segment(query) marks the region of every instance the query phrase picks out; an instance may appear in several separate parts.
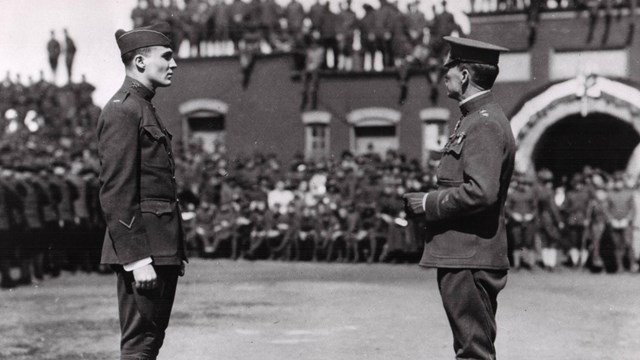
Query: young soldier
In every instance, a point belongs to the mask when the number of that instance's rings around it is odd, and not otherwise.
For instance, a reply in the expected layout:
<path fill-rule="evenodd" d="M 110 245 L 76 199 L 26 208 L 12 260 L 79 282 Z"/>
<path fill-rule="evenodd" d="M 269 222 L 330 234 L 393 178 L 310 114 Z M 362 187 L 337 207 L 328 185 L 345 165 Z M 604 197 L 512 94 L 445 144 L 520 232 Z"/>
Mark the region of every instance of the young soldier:
<path fill-rule="evenodd" d="M 403 196 L 408 213 L 426 219 L 426 242 L 420 266 L 437 268 L 438 285 L 444 306 L 453 334 L 456 359 L 495 359 L 497 295 L 506 284 L 509 265 L 505 224 L 504 206 L 508 188 L 514 167 L 515 141 L 508 120 L 494 99 L 491 89 L 498 74 L 499 53 L 508 49 L 475 40 L 445 37 L 450 46 L 449 57 L 445 64 L 445 84 L 449 97 L 458 101 L 463 116 L 453 127 L 438 169 L 438 189 L 425 194 L 421 192 L 407 193 Z"/>
<path fill-rule="evenodd" d="M 173 73 L 176 65 L 167 35 L 170 31 L 169 24 L 161 23 L 129 31 L 118 30 L 115 35 L 126 73 L 124 84 L 106 105 L 98 121 L 98 147 L 101 165 L 100 179 L 101 183 L 100 198 L 107 226 L 101 259 L 102 263 L 112 265 L 117 275 L 118 298 L 121 332 L 121 359 L 155 359 L 163 342 L 174 299 L 178 276 L 184 273 L 185 254 L 180 211 L 177 202 L 177 187 L 174 174 L 175 168 L 171 145 L 171 135 L 157 114 L 151 102 L 157 88 L 171 85 Z"/>

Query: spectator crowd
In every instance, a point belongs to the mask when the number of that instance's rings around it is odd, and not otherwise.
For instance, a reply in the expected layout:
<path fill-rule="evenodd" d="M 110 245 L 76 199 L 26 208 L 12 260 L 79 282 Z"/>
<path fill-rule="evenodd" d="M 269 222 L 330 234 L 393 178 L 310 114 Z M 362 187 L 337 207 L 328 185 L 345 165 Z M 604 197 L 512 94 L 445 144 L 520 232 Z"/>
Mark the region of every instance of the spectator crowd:
<path fill-rule="evenodd" d="M 405 216 L 401 195 L 406 192 L 433 190 L 437 184 L 435 163 L 424 165 L 391 150 L 383 156 L 375 153 L 356 155 L 346 152 L 326 162 L 312 162 L 299 155 L 286 164 L 273 155 L 260 153 L 230 158 L 222 145 L 211 151 L 194 138 L 175 155 L 188 255 L 194 257 L 258 260 L 349 262 L 416 262 L 421 255 L 427 225 L 422 220 Z M 45 276 L 59 276 L 62 271 L 110 272 L 108 268 L 98 266 L 105 228 L 99 201 L 99 166 L 94 128 L 101 110 L 92 102 L 94 87 L 82 76 L 82 82 L 59 86 L 45 80 L 43 72 L 37 80 L 7 73 L 0 86 L 0 287 L 7 288 L 42 281 Z M 587 167 L 581 173 L 560 179 L 544 168 L 536 174 L 515 174 L 506 206 L 511 261 L 514 268 L 554 270 L 564 266 L 597 270 L 637 272 L 640 253 L 640 183 L 622 173 L 611 174 Z M 179 7 L 176 2 L 142 1 L 132 14 L 136 27 L 158 18 L 171 22 L 176 30 L 174 43 L 180 44 L 184 38 L 202 50 L 205 42 L 232 41 L 234 51 L 242 51 L 251 35 L 261 45 L 278 48 L 280 39 L 305 38 L 310 49 L 318 49 L 318 67 L 327 66 L 324 49 L 338 49 L 334 54 L 351 54 L 354 31 L 360 32 L 361 49 L 370 49 L 370 59 L 381 53 L 385 65 L 396 66 L 399 32 L 412 44 L 428 44 L 427 53 L 442 54 L 438 39 L 460 29 L 446 9 L 429 22 L 417 10 L 417 3 L 409 3 L 409 14 L 400 13 L 392 3 L 382 1 L 378 10 L 366 5 L 363 19 L 353 15 L 349 1 L 343 4 L 341 14 L 334 14 L 326 4 L 315 3 L 308 13 L 294 0 L 283 10 L 271 0 L 227 3 L 192 0 Z M 348 56 L 333 61 L 333 66 L 347 68 Z M 407 26 L 413 17 L 416 27 Z"/>
<path fill-rule="evenodd" d="M 198 57 L 239 55 L 243 78 L 243 87 L 248 87 L 256 55 L 268 53 L 291 53 L 294 59 L 294 71 L 301 75 L 305 88 L 302 108 L 316 108 L 319 71 L 397 71 L 401 89 L 400 104 L 406 99 L 408 75 L 412 71 L 419 71 L 425 74 L 431 89 L 430 99 L 434 104 L 439 97 L 437 86 L 443 75 L 441 69 L 447 49 L 443 37 L 451 35 L 464 36 L 462 29 L 448 9 L 446 0 L 431 6 L 429 17 L 422 11 L 420 1 L 412 0 L 401 7 L 399 3 L 388 0 L 380 0 L 377 8 L 366 2 L 358 9 L 349 0 L 339 0 L 333 9 L 329 0 L 317 0 L 307 9 L 297 0 L 290 0 L 284 7 L 272 0 L 139 0 L 131 15 L 134 27 L 145 26 L 157 21 L 165 21 L 170 24 L 172 41 L 178 57 Z M 574 11 L 588 13 L 589 27 L 586 37 L 587 44 L 595 40 L 595 28 L 603 21 L 604 30 L 599 40 L 603 44 L 608 44 L 612 19 L 620 20 L 623 12 L 629 11 L 627 45 L 632 43 L 635 32 L 636 0 L 473 0 L 468 3 L 473 14 L 525 13 L 529 31 L 526 35 L 529 47 L 536 43 L 540 14 L 546 11 Z"/>
<path fill-rule="evenodd" d="M 401 194 L 411 191 L 429 191 L 436 186 L 435 163 L 425 166 L 391 150 L 383 156 L 373 153 L 354 155 L 346 151 L 338 158 L 325 162 L 311 162 L 298 155 L 286 164 L 273 155 L 256 154 L 231 158 L 223 145 L 207 151 L 195 138 L 176 154 L 177 178 L 189 256 L 194 257 L 258 260 L 349 262 L 416 262 L 421 255 L 426 224 L 419 219 L 406 218 Z M 99 179 L 94 126 L 99 110 L 90 102 L 92 86 L 76 84 L 59 87 L 52 85 L 27 86 L 7 80 L 12 84 L 0 89 L 1 98 L 14 99 L 5 108 L 0 139 L 0 266 L 3 288 L 42 280 L 45 275 L 56 276 L 63 270 L 109 272 L 98 264 L 105 227 L 99 207 Z M 541 267 L 551 270 L 566 266 L 613 271 L 637 271 L 640 245 L 637 208 L 640 204 L 640 193 L 635 181 L 620 173 L 609 174 L 589 167 L 569 179 L 555 179 L 549 170 L 540 170 L 535 178 L 524 173 L 515 175 L 506 206 L 513 268 L 537 269 Z M 47 87 L 53 106 L 43 107 L 44 98 L 32 95 L 42 86 Z M 27 119 L 37 119 L 38 127 L 30 127 Z M 16 88 L 28 100 L 17 100 Z M 16 267 L 17 279 L 11 272 Z"/>
<path fill-rule="evenodd" d="M 447 8 L 447 2 L 443 1 L 439 12 L 433 7 L 434 17 L 429 21 L 420 9 L 418 1 L 408 3 L 406 11 L 401 11 L 395 3 L 383 0 L 377 8 L 365 3 L 358 17 L 350 0 L 343 0 L 335 12 L 328 1 L 318 0 L 307 11 L 298 0 L 292 0 L 284 7 L 271 0 L 232 1 L 216 0 L 187 0 L 181 1 L 139 0 L 138 6 L 131 13 L 134 27 L 144 26 L 156 21 L 167 21 L 172 27 L 172 38 L 176 51 L 186 46 L 189 51 L 178 51 L 178 55 L 184 57 L 215 56 L 251 53 L 290 52 L 298 55 L 297 70 L 303 69 L 307 60 L 324 69 L 351 70 L 379 70 L 398 67 L 408 63 L 433 66 L 436 62 L 441 61 L 446 51 L 442 37 L 462 31 Z M 307 51 L 311 46 L 318 47 L 321 51 Z"/>

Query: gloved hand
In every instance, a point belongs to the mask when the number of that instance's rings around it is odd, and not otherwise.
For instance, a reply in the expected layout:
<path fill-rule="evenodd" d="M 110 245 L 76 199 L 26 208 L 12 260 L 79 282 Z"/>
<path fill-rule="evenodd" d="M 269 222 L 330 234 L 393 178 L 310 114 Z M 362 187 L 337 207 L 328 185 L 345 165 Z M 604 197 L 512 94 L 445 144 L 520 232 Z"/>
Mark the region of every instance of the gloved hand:
<path fill-rule="evenodd" d="M 423 200 L 426 193 L 422 192 L 412 192 L 408 193 L 404 193 L 402 197 L 404 201 L 405 205 L 405 209 L 408 214 L 415 215 L 421 214 L 425 212 L 423 206 Z"/>

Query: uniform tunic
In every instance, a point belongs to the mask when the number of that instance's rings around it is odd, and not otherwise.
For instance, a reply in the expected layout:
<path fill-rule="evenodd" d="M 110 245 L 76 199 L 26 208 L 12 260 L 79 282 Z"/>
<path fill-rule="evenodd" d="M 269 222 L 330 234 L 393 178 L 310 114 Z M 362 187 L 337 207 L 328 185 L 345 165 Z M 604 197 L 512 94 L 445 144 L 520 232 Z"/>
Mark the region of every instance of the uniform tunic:
<path fill-rule="evenodd" d="M 107 226 L 102 253 L 102 264 L 125 264 L 151 257 L 155 265 L 180 265 L 185 256 L 181 219 L 177 198 L 177 188 L 175 178 L 175 167 L 171 145 L 171 135 L 162 123 L 150 101 L 154 93 L 132 78 L 127 77 L 122 87 L 111 99 L 105 107 L 98 121 L 98 147 L 101 165 L 100 179 L 101 183 L 100 198 Z"/>
<path fill-rule="evenodd" d="M 492 269 L 509 269 L 504 210 L 504 205 L 511 176 L 514 168 L 515 142 L 508 121 L 501 108 L 494 102 L 492 93 L 486 93 L 465 103 L 461 107 L 463 117 L 445 146 L 438 170 L 438 189 L 429 193 L 425 205 L 425 213 L 427 222 L 427 235 L 425 247 L 420 265 L 428 267 Z"/>

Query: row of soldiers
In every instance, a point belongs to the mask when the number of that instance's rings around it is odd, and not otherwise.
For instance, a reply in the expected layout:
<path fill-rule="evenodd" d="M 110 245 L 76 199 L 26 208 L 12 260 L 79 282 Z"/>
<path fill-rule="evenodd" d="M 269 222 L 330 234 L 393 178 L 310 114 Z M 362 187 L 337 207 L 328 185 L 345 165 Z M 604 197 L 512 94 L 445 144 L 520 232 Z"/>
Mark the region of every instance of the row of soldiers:
<path fill-rule="evenodd" d="M 620 171 L 611 176 L 595 171 L 587 171 L 572 177 L 565 192 L 564 186 L 554 188 L 553 174 L 547 170 L 541 170 L 536 180 L 522 174 L 515 177 L 506 204 L 509 232 L 512 242 L 514 266 L 518 267 L 523 266 L 534 268 L 539 259 L 546 269 L 555 270 L 561 256 L 565 256 L 567 266 L 582 267 L 589 265 L 595 270 L 621 271 L 626 268 L 633 272 L 637 272 L 640 258 L 640 243 L 637 210 L 640 205 L 640 194 L 634 182 Z"/>
<path fill-rule="evenodd" d="M 157 20 L 168 21 L 172 27 L 173 43 L 177 50 L 185 39 L 190 45 L 189 56 L 229 55 L 241 51 L 247 46 L 287 52 L 303 52 L 310 39 L 317 38 L 326 53 L 333 53 L 332 62 L 324 61 L 322 66 L 347 70 L 364 66 L 354 63 L 354 49 L 362 50 L 369 62 L 368 69 L 372 69 L 375 53 L 381 54 L 383 67 L 392 67 L 413 53 L 413 48 L 421 44 L 430 43 L 435 56 L 441 56 L 445 50 L 442 37 L 461 30 L 451 13 L 447 11 L 446 1 L 442 1 L 442 10 L 438 12 L 433 6 L 434 18 L 429 22 L 424 13 L 420 11 L 418 2 L 409 2 L 407 12 L 400 11 L 395 3 L 385 0 L 380 1 L 378 9 L 368 4 L 363 5 L 364 17 L 358 18 L 349 0 L 342 2 L 337 13 L 332 10 L 328 1 L 316 1 L 307 12 L 299 1 L 292 0 L 283 8 L 273 0 L 252 0 L 248 2 L 238 0 L 228 3 L 223 0 L 188 0 L 183 7 L 173 0 L 168 2 L 140 0 L 138 6 L 133 9 L 131 16 L 135 27 L 147 25 Z"/>
<path fill-rule="evenodd" d="M 36 163 L 17 165 L 3 163 L 0 167 L 0 261 L 1 288 L 7 288 L 42 281 L 45 275 L 58 276 L 62 270 L 77 271 L 99 271 L 99 258 L 102 238 L 104 234 L 105 225 L 100 209 L 98 195 L 99 184 L 96 171 L 83 165 L 83 161 L 75 160 L 69 166 L 67 162 L 56 162 L 51 167 Z M 19 274 L 16 279 L 11 272 L 12 267 L 19 267 Z"/>

